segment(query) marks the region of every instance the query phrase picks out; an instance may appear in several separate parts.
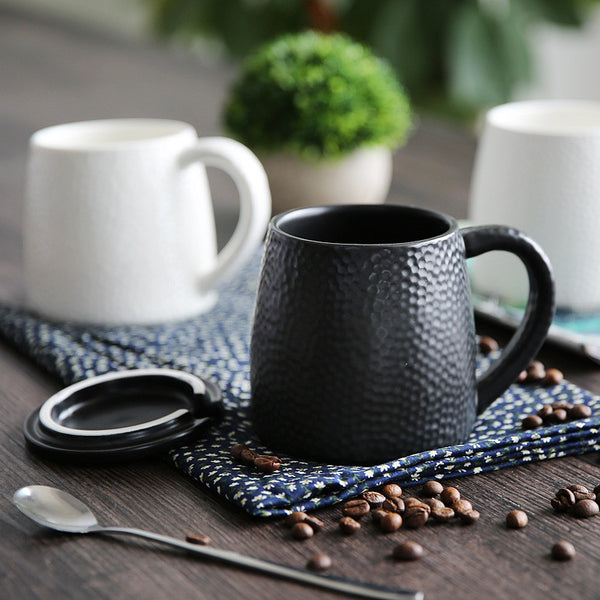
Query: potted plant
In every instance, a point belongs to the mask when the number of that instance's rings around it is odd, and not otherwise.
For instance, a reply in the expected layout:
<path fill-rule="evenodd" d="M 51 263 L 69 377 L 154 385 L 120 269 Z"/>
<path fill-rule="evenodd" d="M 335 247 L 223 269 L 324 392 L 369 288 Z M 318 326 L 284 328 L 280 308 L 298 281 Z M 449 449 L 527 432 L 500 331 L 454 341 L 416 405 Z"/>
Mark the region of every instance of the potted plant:
<path fill-rule="evenodd" d="M 366 47 L 341 34 L 330 35 L 308 31 L 281 37 L 262 47 L 248 58 L 232 88 L 224 112 L 224 124 L 227 132 L 255 151 L 261 159 L 269 177 L 275 213 L 297 206 L 338 203 L 381 203 L 387 194 L 391 177 L 391 151 L 406 139 L 412 123 L 409 101 L 390 67 L 371 53 Z"/>

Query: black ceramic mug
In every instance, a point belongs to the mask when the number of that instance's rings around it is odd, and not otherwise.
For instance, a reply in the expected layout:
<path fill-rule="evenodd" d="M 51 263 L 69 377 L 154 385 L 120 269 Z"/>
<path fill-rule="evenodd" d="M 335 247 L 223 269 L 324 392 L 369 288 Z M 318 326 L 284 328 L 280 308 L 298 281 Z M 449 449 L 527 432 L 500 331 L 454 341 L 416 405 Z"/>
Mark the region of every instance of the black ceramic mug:
<path fill-rule="evenodd" d="M 517 230 L 501 226 L 475 227 L 460 230 L 453 218 L 433 211 L 396 205 L 350 205 L 295 209 L 275 217 L 270 224 L 261 271 L 251 343 L 252 424 L 262 441 L 274 450 L 313 460 L 350 464 L 374 464 L 419 451 L 465 442 L 478 414 L 491 404 L 515 379 L 539 350 L 554 315 L 554 284 L 549 261 L 537 244 Z M 524 320 L 498 361 L 477 381 L 476 376 L 476 341 L 466 259 L 491 250 L 503 250 L 516 254 L 526 266 L 531 287 Z"/>

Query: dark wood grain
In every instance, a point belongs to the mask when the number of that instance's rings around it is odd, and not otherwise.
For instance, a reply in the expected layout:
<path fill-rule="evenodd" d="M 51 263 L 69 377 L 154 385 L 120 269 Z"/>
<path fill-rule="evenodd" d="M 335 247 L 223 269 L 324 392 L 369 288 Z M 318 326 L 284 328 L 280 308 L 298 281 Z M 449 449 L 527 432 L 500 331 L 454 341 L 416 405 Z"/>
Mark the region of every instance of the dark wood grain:
<path fill-rule="evenodd" d="M 358 535 L 347 539 L 336 530 L 339 506 L 318 512 L 326 524 L 325 530 L 306 542 L 295 542 L 280 522 L 255 520 L 191 482 L 165 462 L 151 461 L 107 468 L 77 468 L 44 461 L 26 452 L 21 427 L 25 415 L 58 389 L 58 384 L 8 346 L 0 344 L 0 599 L 199 599 L 336 598 L 340 596 L 210 563 L 147 543 L 115 538 L 52 534 L 35 527 L 13 508 L 9 499 L 19 486 L 34 483 L 54 485 L 76 494 L 92 507 L 102 522 L 139 527 L 183 538 L 188 533 L 208 534 L 217 546 L 301 567 L 316 550 L 329 553 L 333 559 L 332 574 L 423 590 L 428 600 L 532 598 L 598 598 L 597 569 L 600 558 L 600 518 L 579 521 L 552 513 L 549 502 L 556 489 L 573 481 L 595 487 L 600 481 L 598 455 L 564 458 L 456 480 L 454 485 L 481 510 L 481 520 L 473 526 L 447 525 L 383 535 L 367 521 Z M 211 65 L 158 48 L 129 44 L 61 25 L 28 18 L 0 9 L 0 298 L 20 297 L 20 219 L 28 136 L 37 128 L 54 123 L 111 116 L 154 116 L 192 121 L 202 135 L 218 133 L 219 108 L 234 70 L 227 65 Z M 460 218 L 466 217 L 468 184 L 476 140 L 458 128 L 422 119 L 408 145 L 396 154 L 391 200 L 443 210 Z M 549 345 L 541 353 L 547 363 L 563 369 L 574 382 L 600 393 L 600 370 L 590 362 Z M 225 181 L 216 181 L 221 240 L 233 226 L 236 207 Z M 391 560 L 392 547 L 404 538 L 420 541 L 428 552 L 418 563 L 400 564 Z M 548 558 L 553 541 L 569 538 L 579 553 L 571 563 L 558 564 Z M 508 531 L 503 524 L 507 512 L 518 507 L 528 511 L 531 523 L 521 531 Z M 506 340 L 507 333 L 482 321 L 480 329 Z"/>

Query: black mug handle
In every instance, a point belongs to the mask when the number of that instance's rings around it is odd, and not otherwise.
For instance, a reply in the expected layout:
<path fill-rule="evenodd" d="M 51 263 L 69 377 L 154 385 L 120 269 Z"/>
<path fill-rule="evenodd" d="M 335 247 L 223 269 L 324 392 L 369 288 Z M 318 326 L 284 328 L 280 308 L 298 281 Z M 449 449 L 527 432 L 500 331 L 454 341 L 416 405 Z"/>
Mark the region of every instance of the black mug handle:
<path fill-rule="evenodd" d="M 529 295 L 525 314 L 519 327 L 497 361 L 478 379 L 478 414 L 484 410 L 514 382 L 521 371 L 525 368 L 538 352 L 544 341 L 554 316 L 555 305 L 554 292 L 554 280 L 550 263 L 540 246 L 520 231 L 505 226 L 483 226 L 465 228 L 460 231 L 464 239 L 467 259 L 494 250 L 508 251 L 516 255 L 523 263 L 527 271 L 529 282 Z"/>

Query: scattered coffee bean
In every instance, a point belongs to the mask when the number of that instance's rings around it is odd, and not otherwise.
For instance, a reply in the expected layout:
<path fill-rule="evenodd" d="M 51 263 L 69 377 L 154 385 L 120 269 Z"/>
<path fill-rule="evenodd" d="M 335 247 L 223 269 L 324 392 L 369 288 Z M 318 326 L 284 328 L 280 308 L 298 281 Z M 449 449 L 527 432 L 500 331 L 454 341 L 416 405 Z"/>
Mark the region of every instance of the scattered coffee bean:
<path fill-rule="evenodd" d="M 554 386 L 559 384 L 563 381 L 564 377 L 563 373 L 559 370 L 555 368 L 551 368 L 546 371 L 546 373 L 542 383 L 545 386 Z"/>
<path fill-rule="evenodd" d="M 254 466 L 254 462 L 257 456 L 257 453 L 249 448 L 245 447 L 247 448 L 242 449 L 240 453 L 239 459 L 241 463 L 247 466 Z"/>
<path fill-rule="evenodd" d="M 393 558 L 397 560 L 406 561 L 412 561 L 420 559 L 424 553 L 423 547 L 419 544 L 413 541 L 404 541 L 396 546 L 393 550 Z"/>
<path fill-rule="evenodd" d="M 209 536 L 198 534 L 188 534 L 185 539 L 188 543 L 205 546 L 211 544 L 211 539 Z"/>
<path fill-rule="evenodd" d="M 467 500 L 463 499 L 459 499 L 450 506 L 455 512 L 459 516 L 472 510 L 473 508 L 471 502 Z"/>
<path fill-rule="evenodd" d="M 551 405 L 544 405 L 541 409 L 537 411 L 537 415 L 541 417 L 545 422 L 552 413 L 553 409 Z"/>
<path fill-rule="evenodd" d="M 440 495 L 440 499 L 443 501 L 446 506 L 451 506 L 452 504 L 460 499 L 460 492 L 454 487 L 449 486 L 449 487 L 444 488 Z"/>
<path fill-rule="evenodd" d="M 486 355 L 494 351 L 498 350 L 499 346 L 496 340 L 489 336 L 481 336 L 479 342 L 479 349 L 482 354 Z"/>
<path fill-rule="evenodd" d="M 578 494 L 586 494 L 590 493 L 588 488 L 585 486 L 578 484 L 572 484 L 568 486 L 565 487 L 573 492 L 577 499 L 577 493 Z"/>
<path fill-rule="evenodd" d="M 600 512 L 600 508 L 595 500 L 587 499 L 583 499 L 576 502 L 572 508 L 571 513 L 574 517 L 579 518 L 588 518 L 596 515 Z"/>
<path fill-rule="evenodd" d="M 313 537 L 314 531 L 312 527 L 308 524 L 304 522 L 298 522 L 291 527 L 291 533 L 294 538 L 298 540 L 304 540 Z"/>
<path fill-rule="evenodd" d="M 527 373 L 527 382 L 538 382 L 543 380 L 546 374 L 545 368 L 542 362 L 535 360 L 533 360 L 526 369 Z"/>
<path fill-rule="evenodd" d="M 556 560 L 565 561 L 571 560 L 576 555 L 576 551 L 572 543 L 565 541 L 559 541 L 552 546 L 551 553 L 552 558 Z"/>
<path fill-rule="evenodd" d="M 423 504 L 423 502 L 419 499 L 415 497 L 408 497 L 410 498 L 405 498 L 404 501 L 405 509 L 408 509 L 414 506 L 418 506 Z"/>
<path fill-rule="evenodd" d="M 405 510 L 406 506 L 404 500 L 399 497 L 392 497 L 390 498 L 386 498 L 382 505 L 382 509 L 389 512 L 396 512 L 402 514 Z"/>
<path fill-rule="evenodd" d="M 379 522 L 389 511 L 382 509 L 375 509 L 377 510 L 371 512 L 372 519 L 375 523 L 379 523 Z"/>
<path fill-rule="evenodd" d="M 367 491 L 362 493 L 362 498 L 368 502 L 371 509 L 376 509 L 381 508 L 383 503 L 387 499 L 384 495 L 378 492 L 372 491 Z"/>
<path fill-rule="evenodd" d="M 517 529 L 524 528 L 528 523 L 528 516 L 524 511 L 520 510 L 513 510 L 507 514 L 506 521 L 506 526 L 510 529 Z"/>
<path fill-rule="evenodd" d="M 443 491 L 444 487 L 440 482 L 435 480 L 432 480 L 425 483 L 422 488 L 421 493 L 423 497 L 429 498 L 437 496 Z"/>
<path fill-rule="evenodd" d="M 588 418 L 592 415 L 592 411 L 590 407 L 586 405 L 579 404 L 573 406 L 568 412 L 569 420 L 577 420 L 581 419 Z"/>
<path fill-rule="evenodd" d="M 313 530 L 316 533 L 324 528 L 325 524 L 323 521 L 312 515 L 307 515 L 303 522 L 309 525 Z"/>
<path fill-rule="evenodd" d="M 560 409 L 569 410 L 573 408 L 573 404 L 567 402 L 561 401 L 558 401 L 554 402 L 550 405 L 553 410 Z"/>
<path fill-rule="evenodd" d="M 241 459 L 241 455 L 243 450 L 247 450 L 248 448 L 246 445 L 242 444 L 236 444 L 231 448 L 230 452 L 232 456 L 235 460 L 239 460 Z"/>
<path fill-rule="evenodd" d="M 452 508 L 442 505 L 442 507 L 437 507 L 432 509 L 431 516 L 435 521 L 442 522 L 447 522 L 455 518 L 456 514 Z"/>
<path fill-rule="evenodd" d="M 349 516 L 356 519 L 361 517 L 366 514 L 370 511 L 370 507 L 368 502 L 361 498 L 347 501 L 343 506 L 342 510 L 345 516 Z"/>
<path fill-rule="evenodd" d="M 558 502 L 560 507 L 559 510 L 564 511 L 568 510 L 575 504 L 576 500 L 574 495 L 572 491 L 567 488 L 562 488 L 557 491 L 555 498 Z"/>
<path fill-rule="evenodd" d="M 437 509 L 445 508 L 445 505 L 440 499 L 436 498 L 427 498 L 423 500 L 423 503 L 427 504 L 432 510 L 433 511 Z"/>
<path fill-rule="evenodd" d="M 312 556 L 307 563 L 307 568 L 311 570 L 321 572 L 329 569 L 332 565 L 332 560 L 327 554 L 319 553 Z"/>
<path fill-rule="evenodd" d="M 393 532 L 398 530 L 402 526 L 403 520 L 402 516 L 397 513 L 388 512 L 383 516 L 381 517 L 378 523 L 380 528 L 382 532 L 387 533 Z"/>
<path fill-rule="evenodd" d="M 381 493 L 388 498 L 396 497 L 401 496 L 403 492 L 401 487 L 396 484 L 387 484 L 382 488 Z"/>
<path fill-rule="evenodd" d="M 254 464 L 258 470 L 267 473 L 273 473 L 281 467 L 282 462 L 279 458 L 275 456 L 265 455 L 259 455 L 254 460 Z"/>
<path fill-rule="evenodd" d="M 407 508 L 403 516 L 405 527 L 412 529 L 416 529 L 425 525 L 429 517 L 430 511 L 429 507 L 427 505 L 415 506 L 417 505 Z"/>
<path fill-rule="evenodd" d="M 557 424 L 564 423 L 567 419 L 567 411 L 561 408 L 557 408 L 559 409 L 554 410 L 552 414 L 548 418 L 548 422 L 552 424 Z"/>
<path fill-rule="evenodd" d="M 348 516 L 344 516 L 339 520 L 338 524 L 340 529 L 343 533 L 347 535 L 351 535 L 355 533 L 361 529 L 361 524 L 353 518 Z"/>
<path fill-rule="evenodd" d="M 287 527 L 291 527 L 297 523 L 304 521 L 308 516 L 305 512 L 299 511 L 295 511 L 286 517 L 284 523 Z"/>
<path fill-rule="evenodd" d="M 523 419 L 521 424 L 523 429 L 529 430 L 539 428 L 543 423 L 543 419 L 539 415 L 533 414 L 529 415 Z"/>
<path fill-rule="evenodd" d="M 480 513 L 476 510 L 471 510 L 460 514 L 459 516 L 461 520 L 465 525 L 469 525 L 474 523 L 480 519 Z"/>

